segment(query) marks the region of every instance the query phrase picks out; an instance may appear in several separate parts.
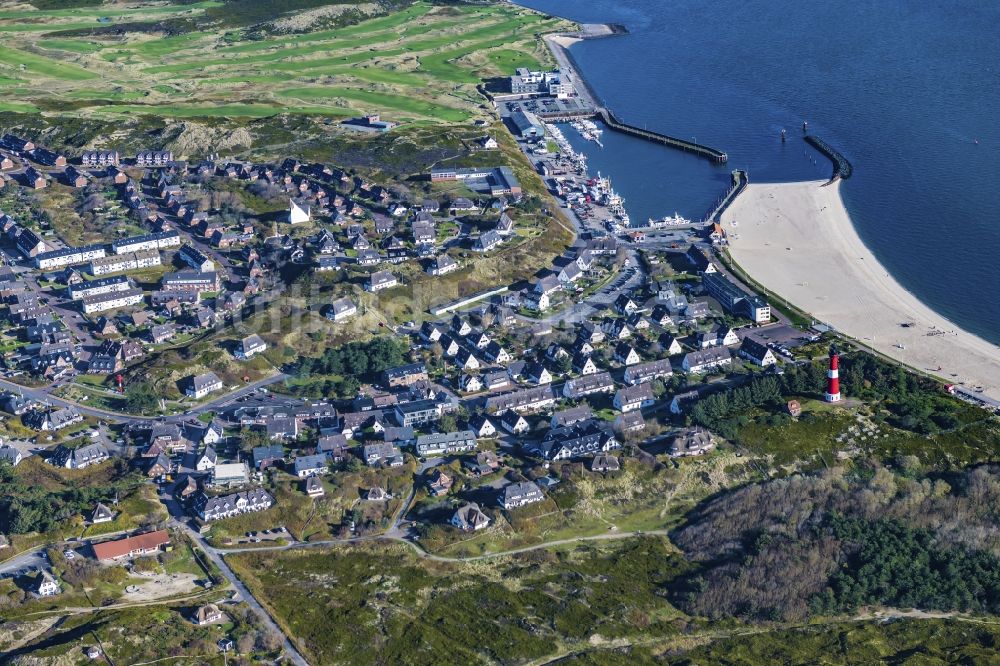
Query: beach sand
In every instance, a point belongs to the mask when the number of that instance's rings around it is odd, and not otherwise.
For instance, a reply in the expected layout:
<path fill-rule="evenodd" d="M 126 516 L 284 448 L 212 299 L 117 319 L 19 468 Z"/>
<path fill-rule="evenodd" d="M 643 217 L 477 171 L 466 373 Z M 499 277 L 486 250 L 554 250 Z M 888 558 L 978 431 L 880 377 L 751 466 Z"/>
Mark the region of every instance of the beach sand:
<path fill-rule="evenodd" d="M 762 285 L 816 318 L 853 338 L 911 366 L 970 389 L 982 387 L 986 395 L 1000 400 L 1000 347 L 962 329 L 928 307 L 898 283 L 876 259 L 857 234 L 840 197 L 840 181 L 823 187 L 823 181 L 799 183 L 750 184 L 721 218 L 730 239 L 730 252 L 737 263 Z"/>

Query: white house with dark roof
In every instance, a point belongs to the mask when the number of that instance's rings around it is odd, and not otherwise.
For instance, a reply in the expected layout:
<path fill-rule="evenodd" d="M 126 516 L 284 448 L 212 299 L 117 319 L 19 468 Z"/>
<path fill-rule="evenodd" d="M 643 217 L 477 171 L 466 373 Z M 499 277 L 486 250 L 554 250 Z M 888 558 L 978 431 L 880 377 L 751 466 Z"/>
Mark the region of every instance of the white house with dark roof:
<path fill-rule="evenodd" d="M 258 334 L 251 334 L 241 340 L 235 352 L 235 358 L 242 360 L 248 360 L 257 354 L 266 351 L 267 346 L 264 340 Z"/>
<path fill-rule="evenodd" d="M 629 366 L 641 363 L 641 358 L 634 348 L 630 345 L 626 343 L 621 343 L 616 346 L 614 353 L 614 360 L 624 365 Z"/>
<path fill-rule="evenodd" d="M 196 470 L 202 472 L 212 470 L 216 465 L 218 461 L 218 457 L 216 451 L 211 445 L 205 447 L 203 453 L 198 458 L 196 462 Z"/>
<path fill-rule="evenodd" d="M 298 224 L 310 221 L 311 217 L 310 205 L 298 202 L 290 198 L 289 203 L 288 223 L 293 224 Z"/>
<path fill-rule="evenodd" d="M 654 398 L 651 386 L 648 382 L 622 388 L 618 390 L 615 395 L 613 401 L 614 407 L 622 412 L 631 412 L 653 404 Z"/>
<path fill-rule="evenodd" d="M 635 384 L 652 381 L 656 379 L 668 377 L 672 375 L 672 367 L 669 359 L 661 359 L 653 361 L 631 365 L 625 369 L 624 380 L 627 384 Z"/>
<path fill-rule="evenodd" d="M 731 366 L 732 358 L 728 348 L 720 346 L 692 352 L 685 355 L 681 364 L 685 372 L 697 374 L 720 370 Z"/>
<path fill-rule="evenodd" d="M 201 374 L 192 376 L 189 381 L 189 385 L 186 391 L 187 395 L 195 399 L 199 399 L 215 391 L 223 389 L 223 382 L 213 371 Z"/>
<path fill-rule="evenodd" d="M 499 505 L 505 510 L 509 510 L 544 500 L 544 496 L 538 486 L 532 482 L 527 481 L 510 484 L 502 488 L 499 494 L 498 501 Z"/>
<path fill-rule="evenodd" d="M 357 313 L 357 308 L 354 302 L 348 296 L 334 300 L 331 304 L 326 313 L 326 318 L 335 322 L 341 322 L 353 316 Z"/>
<path fill-rule="evenodd" d="M 398 285 L 398 280 L 390 271 L 376 271 L 370 275 L 365 284 L 365 290 L 372 292 L 376 292 L 394 287 Z"/>
<path fill-rule="evenodd" d="M 778 362 L 771 349 L 763 342 L 751 336 L 747 336 L 743 340 L 738 353 L 740 357 L 746 359 L 759 366 L 764 367 L 774 365 Z"/>

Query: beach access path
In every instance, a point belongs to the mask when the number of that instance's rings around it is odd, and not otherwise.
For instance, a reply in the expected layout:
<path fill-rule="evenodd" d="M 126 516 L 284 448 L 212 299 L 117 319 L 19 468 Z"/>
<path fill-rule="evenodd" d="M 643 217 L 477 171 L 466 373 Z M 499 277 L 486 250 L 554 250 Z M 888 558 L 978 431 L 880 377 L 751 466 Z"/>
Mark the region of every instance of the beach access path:
<path fill-rule="evenodd" d="M 878 261 L 857 234 L 840 196 L 840 183 L 810 182 L 750 185 L 721 218 L 730 239 L 730 255 L 754 280 L 820 321 L 890 357 L 970 390 L 981 387 L 983 394 L 1000 400 L 1000 347 L 962 329 L 927 306 L 896 281 Z"/>

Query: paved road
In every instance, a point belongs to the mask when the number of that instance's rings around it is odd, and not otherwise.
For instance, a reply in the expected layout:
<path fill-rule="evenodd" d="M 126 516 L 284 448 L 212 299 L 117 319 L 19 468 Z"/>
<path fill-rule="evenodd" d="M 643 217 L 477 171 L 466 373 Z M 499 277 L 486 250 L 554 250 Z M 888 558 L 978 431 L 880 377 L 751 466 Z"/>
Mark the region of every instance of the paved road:
<path fill-rule="evenodd" d="M 669 530 L 650 530 L 622 532 L 612 531 L 601 534 L 554 540 L 523 547 L 480 555 L 451 557 L 432 554 L 424 550 L 420 545 L 409 539 L 385 534 L 326 540 L 303 543 L 295 543 L 276 546 L 260 546 L 237 549 L 217 549 L 220 554 L 255 552 L 282 551 L 297 548 L 301 549 L 343 545 L 372 541 L 391 541 L 408 545 L 419 557 L 433 561 L 455 563 L 472 562 L 525 553 L 543 549 L 583 542 L 615 540 L 646 536 L 669 536 Z"/>
<path fill-rule="evenodd" d="M 25 551 L 1 563 L 0 564 L 0 577 L 6 577 L 17 573 L 44 568 L 48 568 L 49 564 L 47 558 L 42 554 L 47 546 L 39 546 L 33 549 Z"/>
<path fill-rule="evenodd" d="M 82 414 L 115 422 L 163 420 L 167 422 L 179 422 L 189 420 L 205 412 L 217 410 L 230 404 L 239 398 L 251 394 L 260 388 L 284 381 L 289 376 L 280 372 L 275 375 L 246 385 L 237 390 L 206 403 L 184 410 L 178 414 L 163 416 L 139 416 L 92 407 L 62 398 L 55 397 L 48 392 L 57 385 L 29 388 L 0 378 L 0 387 L 14 393 L 18 393 L 34 401 L 60 407 L 74 407 Z"/>
<path fill-rule="evenodd" d="M 175 500 L 167 485 L 160 488 L 159 499 L 167 509 L 171 517 L 169 523 L 172 527 L 184 531 L 194 543 L 198 544 L 260 620 L 264 626 L 282 637 L 284 651 L 295 666 L 309 666 L 308 662 L 301 655 L 284 632 L 267 611 L 256 599 L 249 590 L 236 575 L 225 561 L 222 555 L 225 551 L 210 546 L 203 537 L 188 525 L 186 515 L 179 503 Z"/>

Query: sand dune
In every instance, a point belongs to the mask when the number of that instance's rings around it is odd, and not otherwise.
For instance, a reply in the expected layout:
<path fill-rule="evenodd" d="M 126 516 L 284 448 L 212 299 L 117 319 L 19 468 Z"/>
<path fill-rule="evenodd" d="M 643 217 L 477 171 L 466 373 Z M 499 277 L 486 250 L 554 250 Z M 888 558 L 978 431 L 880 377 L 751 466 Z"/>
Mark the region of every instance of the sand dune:
<path fill-rule="evenodd" d="M 842 332 L 912 366 L 968 388 L 982 387 L 986 395 L 1000 400 L 1000 347 L 964 330 L 926 306 L 890 276 L 857 235 L 839 194 L 840 182 L 823 187 L 823 181 L 799 183 L 751 184 L 723 216 L 733 258 L 754 278 L 770 290 Z"/>

